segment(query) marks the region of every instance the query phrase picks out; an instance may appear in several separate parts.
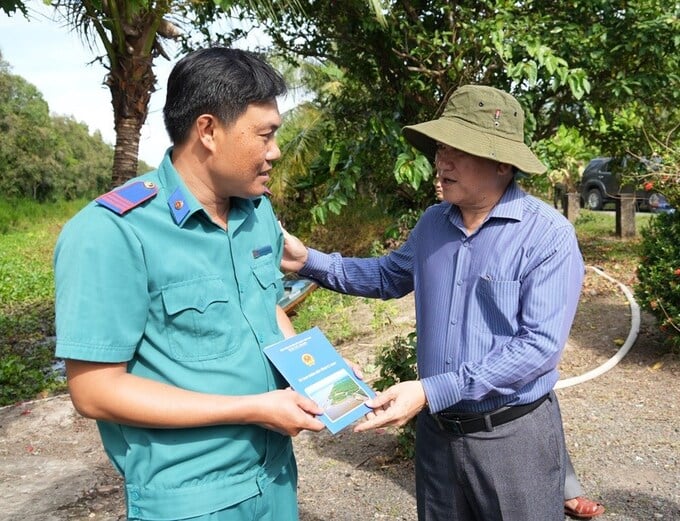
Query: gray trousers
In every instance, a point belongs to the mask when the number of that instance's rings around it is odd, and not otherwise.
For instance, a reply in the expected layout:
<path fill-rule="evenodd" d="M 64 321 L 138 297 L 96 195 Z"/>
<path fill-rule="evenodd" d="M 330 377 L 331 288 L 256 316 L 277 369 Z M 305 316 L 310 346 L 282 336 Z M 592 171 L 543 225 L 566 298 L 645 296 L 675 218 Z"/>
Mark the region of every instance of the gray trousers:
<path fill-rule="evenodd" d="M 418 416 L 416 438 L 416 488 L 418 521 L 564 521 L 564 475 L 566 453 L 562 421 L 556 396 L 552 393 L 538 408 L 522 417 L 487 431 L 458 436 L 440 428 L 437 422 L 425 411 Z"/>
<path fill-rule="evenodd" d="M 564 497 L 565 501 L 583 495 L 583 491 L 577 476 L 570 457 L 567 451 L 565 471 L 566 471 L 565 478 L 565 486 Z"/>

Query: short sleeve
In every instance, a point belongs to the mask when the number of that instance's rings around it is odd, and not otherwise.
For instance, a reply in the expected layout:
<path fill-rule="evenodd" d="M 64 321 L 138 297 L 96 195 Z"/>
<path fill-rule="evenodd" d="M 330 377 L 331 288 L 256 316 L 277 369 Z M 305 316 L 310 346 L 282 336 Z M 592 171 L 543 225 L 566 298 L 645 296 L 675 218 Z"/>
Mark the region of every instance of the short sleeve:
<path fill-rule="evenodd" d="M 88 361 L 116 363 L 130 360 L 142 336 L 148 314 L 149 304 L 146 270 L 143 260 L 143 249 L 137 237 L 124 219 L 100 207 L 90 205 L 69 221 L 58 238 L 54 258 L 56 292 L 55 303 L 57 339 L 56 356 Z"/>

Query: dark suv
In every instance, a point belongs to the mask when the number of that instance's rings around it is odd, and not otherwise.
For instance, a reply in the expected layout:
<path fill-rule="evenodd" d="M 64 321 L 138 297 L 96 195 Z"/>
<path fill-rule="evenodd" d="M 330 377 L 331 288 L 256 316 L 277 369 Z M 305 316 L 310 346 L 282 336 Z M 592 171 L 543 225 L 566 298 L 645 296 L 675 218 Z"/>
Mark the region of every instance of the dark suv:
<path fill-rule="evenodd" d="M 592 210 L 601 210 L 605 204 L 613 202 L 620 198 L 622 194 L 635 194 L 637 209 L 653 211 L 668 211 L 670 206 L 662 195 L 654 192 L 641 190 L 633 191 L 631 187 L 620 187 L 620 172 L 625 165 L 625 160 L 619 160 L 609 157 L 598 157 L 590 161 L 583 172 L 580 184 L 581 201 L 584 208 Z"/>

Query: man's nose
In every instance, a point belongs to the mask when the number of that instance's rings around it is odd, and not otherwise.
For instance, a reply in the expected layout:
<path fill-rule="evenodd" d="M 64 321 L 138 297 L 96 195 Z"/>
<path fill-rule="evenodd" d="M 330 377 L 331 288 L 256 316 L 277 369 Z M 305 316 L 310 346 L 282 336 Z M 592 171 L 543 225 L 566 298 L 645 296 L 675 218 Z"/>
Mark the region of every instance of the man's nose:
<path fill-rule="evenodd" d="M 276 141 L 274 141 L 272 145 L 267 152 L 266 157 L 267 161 L 271 162 L 275 161 L 281 157 L 281 151 Z"/>

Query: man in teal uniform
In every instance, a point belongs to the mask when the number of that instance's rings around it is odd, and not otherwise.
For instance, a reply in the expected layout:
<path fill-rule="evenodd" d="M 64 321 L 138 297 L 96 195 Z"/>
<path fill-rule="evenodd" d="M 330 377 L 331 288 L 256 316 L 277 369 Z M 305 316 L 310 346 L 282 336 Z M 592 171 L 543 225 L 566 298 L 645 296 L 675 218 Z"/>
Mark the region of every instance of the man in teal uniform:
<path fill-rule="evenodd" d="M 286 91 L 282 77 L 255 55 L 241 50 L 214 48 L 195 51 L 178 62 L 169 76 L 164 118 L 173 145 L 158 168 L 101 197 L 86 207 L 63 228 L 55 251 L 57 355 L 66 359 L 68 384 L 74 406 L 83 415 L 97 420 L 105 450 L 125 479 L 128 518 L 138 520 L 171 520 L 188 519 L 297 521 L 296 470 L 290 437 L 305 429 L 320 432 L 324 425 L 314 416 L 322 412 L 314 402 L 288 389 L 262 353 L 263 348 L 295 332 L 277 303 L 282 294 L 282 234 L 268 199 L 263 197 L 273 161 L 281 156 L 274 135 L 281 122 L 275 98 Z"/>

